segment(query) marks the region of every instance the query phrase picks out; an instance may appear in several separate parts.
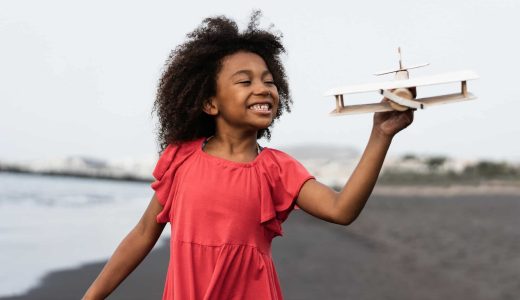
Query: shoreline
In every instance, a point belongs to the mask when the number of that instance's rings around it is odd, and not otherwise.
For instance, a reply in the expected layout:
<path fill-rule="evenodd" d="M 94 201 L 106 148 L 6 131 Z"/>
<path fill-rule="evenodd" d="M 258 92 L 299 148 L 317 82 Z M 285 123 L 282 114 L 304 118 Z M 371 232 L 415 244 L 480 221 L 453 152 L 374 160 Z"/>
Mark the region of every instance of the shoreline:
<path fill-rule="evenodd" d="M 372 195 L 381 196 L 421 197 L 445 197 L 468 196 L 520 196 L 520 185 L 516 185 L 508 183 L 496 182 L 486 182 L 475 185 L 469 185 L 456 184 L 448 186 L 426 185 L 376 185 L 373 191 Z"/>
<path fill-rule="evenodd" d="M 518 259 L 515 242 L 520 236 L 516 229 L 520 224 L 520 202 L 515 195 L 491 195 L 440 197 L 434 194 L 411 202 L 409 197 L 381 195 L 383 190 L 379 189 L 356 222 L 347 227 L 324 222 L 301 211 L 294 211 L 283 225 L 284 236 L 273 240 L 273 256 L 283 293 L 287 299 L 427 299 L 507 299 L 520 293 L 520 287 L 513 282 L 518 274 L 517 264 L 510 264 Z M 162 238 L 154 249 L 139 266 L 108 299 L 161 299 L 169 256 L 169 244 Z M 98 261 L 76 268 L 53 271 L 46 275 L 39 285 L 18 296 L 0 297 L 0 300 L 53 299 L 79 299 L 98 274 L 105 262 Z M 451 188 L 458 194 L 476 191 Z M 475 264 L 480 267 L 475 271 Z"/>
<path fill-rule="evenodd" d="M 115 181 L 126 182 L 147 183 L 151 183 L 155 180 L 152 177 L 148 178 L 144 178 L 136 176 L 131 175 L 119 176 L 115 176 L 83 173 L 67 172 L 45 171 L 30 171 L 22 169 L 13 169 L 3 168 L 5 169 L 0 169 L 0 173 L 15 174 L 39 176 L 58 177 L 69 178 L 90 179 L 94 180 Z"/>

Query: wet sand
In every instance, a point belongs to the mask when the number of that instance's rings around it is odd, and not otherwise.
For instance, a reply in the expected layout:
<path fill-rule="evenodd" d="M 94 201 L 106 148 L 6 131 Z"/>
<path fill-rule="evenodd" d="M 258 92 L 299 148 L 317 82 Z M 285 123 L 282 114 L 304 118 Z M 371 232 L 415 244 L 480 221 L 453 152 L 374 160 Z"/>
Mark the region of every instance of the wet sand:
<path fill-rule="evenodd" d="M 285 299 L 506 299 L 518 299 L 520 291 L 520 196 L 513 194 L 489 195 L 467 195 L 447 196 L 442 193 L 436 196 L 386 195 L 380 191 L 374 195 L 357 221 L 346 227 L 324 222 L 301 211 L 295 211 L 284 225 L 284 237 L 273 240 L 273 254 Z M 108 299 L 161 299 L 168 257 L 168 247 L 164 245 L 153 251 L 139 267 Z M 75 269 L 58 271 L 47 275 L 42 285 L 31 290 L 24 295 L 0 299 L 79 299 L 85 290 L 104 265 L 101 261 Z"/>

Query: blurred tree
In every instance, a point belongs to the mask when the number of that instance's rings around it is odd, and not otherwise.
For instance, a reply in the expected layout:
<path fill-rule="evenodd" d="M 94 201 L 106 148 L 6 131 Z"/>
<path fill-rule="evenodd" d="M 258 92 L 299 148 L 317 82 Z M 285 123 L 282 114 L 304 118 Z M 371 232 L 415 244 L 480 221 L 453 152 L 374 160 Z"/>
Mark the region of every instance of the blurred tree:
<path fill-rule="evenodd" d="M 412 154 L 406 154 L 404 155 L 403 155 L 401 160 L 405 161 L 410 160 L 418 160 L 418 157 L 416 155 Z"/>
<path fill-rule="evenodd" d="M 435 157 L 430 157 L 426 159 L 426 165 L 427 165 L 429 170 L 434 173 L 438 171 L 440 167 L 444 165 L 448 159 L 444 156 L 433 156 Z"/>
<path fill-rule="evenodd" d="M 479 161 L 478 163 L 469 166 L 464 169 L 463 173 L 470 176 L 474 177 L 490 179 L 502 178 L 515 176 L 520 175 L 520 170 L 503 162 Z"/>

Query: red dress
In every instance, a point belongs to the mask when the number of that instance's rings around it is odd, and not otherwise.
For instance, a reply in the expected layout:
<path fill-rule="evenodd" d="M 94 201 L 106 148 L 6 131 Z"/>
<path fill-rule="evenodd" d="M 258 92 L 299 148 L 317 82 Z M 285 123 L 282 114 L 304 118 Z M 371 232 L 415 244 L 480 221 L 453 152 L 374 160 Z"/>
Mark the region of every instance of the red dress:
<path fill-rule="evenodd" d="M 305 181 L 313 178 L 301 164 L 288 155 L 280 151 L 264 147 L 254 161 L 247 163 L 234 162 L 213 156 L 201 150 L 205 138 L 177 145 L 169 145 L 162 154 L 153 173 L 156 180 L 152 186 L 163 209 L 157 216 L 157 222 L 162 223 L 171 222 L 170 260 L 166 280 L 163 299 L 187 300 L 246 299 L 283 299 L 278 279 L 271 255 L 271 242 L 274 237 L 282 234 L 281 225 L 295 206 L 295 199 Z"/>

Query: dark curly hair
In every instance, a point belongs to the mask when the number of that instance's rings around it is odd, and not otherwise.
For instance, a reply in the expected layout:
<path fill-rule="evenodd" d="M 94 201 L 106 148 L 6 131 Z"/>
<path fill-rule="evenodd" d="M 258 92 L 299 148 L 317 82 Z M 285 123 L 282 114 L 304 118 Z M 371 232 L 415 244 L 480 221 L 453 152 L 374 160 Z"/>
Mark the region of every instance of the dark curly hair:
<path fill-rule="evenodd" d="M 223 16 L 206 18 L 199 27 L 187 35 L 187 41 L 172 50 L 165 64 L 165 70 L 162 75 L 157 90 L 157 96 L 152 110 L 158 114 L 158 141 L 162 152 L 170 143 L 176 143 L 214 135 L 216 127 L 213 117 L 206 114 L 202 108 L 209 99 L 216 94 L 216 78 L 222 66 L 223 58 L 240 51 L 246 51 L 255 53 L 262 57 L 272 75 L 280 97 L 280 104 L 274 116 L 273 121 L 279 118 L 284 111 L 290 112 L 291 101 L 286 73 L 279 57 L 281 53 L 286 53 L 281 41 L 283 35 L 273 33 L 269 30 L 259 29 L 258 25 L 261 11 L 254 11 L 251 15 L 247 29 L 240 33 L 236 22 Z M 270 128 L 272 124 L 267 128 L 258 131 L 257 138 L 271 138 Z"/>

